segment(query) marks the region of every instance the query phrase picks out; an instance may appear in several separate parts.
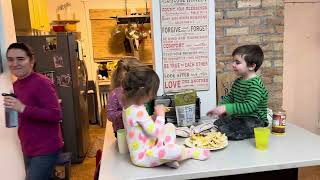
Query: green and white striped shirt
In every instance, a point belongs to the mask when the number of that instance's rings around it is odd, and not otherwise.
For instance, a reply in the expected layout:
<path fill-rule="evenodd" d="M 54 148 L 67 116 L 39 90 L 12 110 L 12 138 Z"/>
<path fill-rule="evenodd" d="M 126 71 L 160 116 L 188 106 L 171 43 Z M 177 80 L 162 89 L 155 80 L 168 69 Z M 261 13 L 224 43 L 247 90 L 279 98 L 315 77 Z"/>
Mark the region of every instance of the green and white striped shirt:
<path fill-rule="evenodd" d="M 255 117 L 260 119 L 267 123 L 268 123 L 267 116 L 268 94 L 268 92 L 263 83 L 260 76 L 256 76 L 252 78 L 247 80 L 236 79 L 232 86 L 231 90 L 229 94 L 223 98 L 222 104 L 226 105 L 226 110 L 227 114 L 237 117 Z"/>

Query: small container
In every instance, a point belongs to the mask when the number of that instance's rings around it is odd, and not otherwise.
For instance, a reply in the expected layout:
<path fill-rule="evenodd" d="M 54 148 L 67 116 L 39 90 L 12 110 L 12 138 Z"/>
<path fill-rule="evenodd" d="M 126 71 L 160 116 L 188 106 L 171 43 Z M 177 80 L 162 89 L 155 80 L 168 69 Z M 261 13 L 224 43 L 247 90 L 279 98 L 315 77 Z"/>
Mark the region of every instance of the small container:
<path fill-rule="evenodd" d="M 64 26 L 65 31 L 70 32 L 76 32 L 76 24 L 74 23 L 66 23 Z"/>
<path fill-rule="evenodd" d="M 275 112 L 273 113 L 272 128 L 272 133 L 278 135 L 283 135 L 285 134 L 286 120 L 286 115 L 284 111 L 277 111 L 279 112 Z"/>
<path fill-rule="evenodd" d="M 269 140 L 270 130 L 269 128 L 263 127 L 257 127 L 259 128 L 254 128 L 254 132 L 256 145 L 256 148 L 260 150 L 264 150 L 268 149 Z"/>
<path fill-rule="evenodd" d="M 5 119 L 6 127 L 9 128 L 14 128 L 18 127 L 18 115 L 17 111 L 16 111 L 13 109 L 9 108 L 5 108 Z"/>
<path fill-rule="evenodd" d="M 7 128 L 13 128 L 18 127 L 18 114 L 16 110 L 9 108 L 5 108 L 5 123 Z M 10 96 L 16 98 L 15 94 L 11 93 L 2 93 L 2 96 Z"/>
<path fill-rule="evenodd" d="M 56 32 L 65 32 L 65 28 L 64 25 L 52 25 L 52 29 Z"/>
<path fill-rule="evenodd" d="M 125 129 L 118 129 L 117 132 L 117 137 L 118 149 L 120 154 L 125 154 L 129 152 L 129 151 L 126 139 L 126 134 Z"/>

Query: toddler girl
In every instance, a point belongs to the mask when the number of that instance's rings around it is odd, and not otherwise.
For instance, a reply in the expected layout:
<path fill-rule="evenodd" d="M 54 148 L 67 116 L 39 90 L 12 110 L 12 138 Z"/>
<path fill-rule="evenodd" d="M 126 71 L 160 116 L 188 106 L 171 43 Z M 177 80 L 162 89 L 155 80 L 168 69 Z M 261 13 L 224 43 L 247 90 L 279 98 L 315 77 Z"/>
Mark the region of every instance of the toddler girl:
<path fill-rule="evenodd" d="M 159 78 L 155 72 L 151 68 L 145 67 L 139 67 L 131 70 L 127 73 L 122 86 L 124 90 L 124 99 L 125 105 L 123 115 L 124 124 L 126 131 L 126 136 L 130 153 L 131 160 L 135 165 L 143 167 L 154 167 L 163 164 L 176 168 L 179 166 L 178 160 L 179 161 L 191 158 L 201 160 L 207 159 L 209 155 L 209 151 L 195 148 L 186 148 L 183 146 L 176 144 L 175 126 L 171 123 L 165 124 L 165 107 L 161 105 L 155 106 L 154 118 L 150 117 L 147 112 L 144 104 L 154 98 L 159 88 Z"/>
<path fill-rule="evenodd" d="M 123 57 L 117 62 L 117 66 L 115 70 L 112 75 L 111 82 L 111 90 L 108 96 L 107 107 L 107 114 L 108 120 L 112 122 L 114 133 L 116 137 L 116 131 L 119 129 L 123 129 L 122 110 L 123 106 L 122 99 L 122 90 L 123 92 L 121 85 L 123 79 L 124 79 L 125 75 L 131 68 L 139 66 L 143 66 L 137 58 L 133 57 Z"/>

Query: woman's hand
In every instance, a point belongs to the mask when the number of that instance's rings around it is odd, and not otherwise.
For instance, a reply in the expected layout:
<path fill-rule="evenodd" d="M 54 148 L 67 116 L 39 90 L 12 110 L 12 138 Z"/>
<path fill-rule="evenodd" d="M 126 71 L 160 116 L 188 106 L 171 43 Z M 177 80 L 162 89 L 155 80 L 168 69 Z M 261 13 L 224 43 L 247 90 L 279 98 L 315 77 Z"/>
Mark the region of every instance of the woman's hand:
<path fill-rule="evenodd" d="M 222 106 L 219 106 L 213 109 L 208 112 L 207 111 L 207 115 L 211 117 L 214 116 L 219 116 L 219 117 L 225 114 L 226 112 L 226 108 L 223 104 Z"/>
<path fill-rule="evenodd" d="M 4 99 L 4 105 L 6 108 L 10 108 L 16 110 L 17 112 L 22 113 L 24 111 L 25 107 L 25 106 L 21 101 L 16 98 L 9 96 L 5 96 Z"/>
<path fill-rule="evenodd" d="M 154 108 L 154 113 L 156 116 L 160 116 L 165 117 L 165 106 L 163 105 L 156 105 Z"/>

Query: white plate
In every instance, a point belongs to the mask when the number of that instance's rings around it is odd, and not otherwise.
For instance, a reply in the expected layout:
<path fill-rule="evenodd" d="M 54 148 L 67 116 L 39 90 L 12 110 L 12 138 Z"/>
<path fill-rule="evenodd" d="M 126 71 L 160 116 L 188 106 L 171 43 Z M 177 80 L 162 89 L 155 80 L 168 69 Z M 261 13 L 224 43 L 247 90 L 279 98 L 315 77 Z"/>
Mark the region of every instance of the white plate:
<path fill-rule="evenodd" d="M 190 137 L 188 138 L 186 138 L 184 142 L 185 145 L 192 148 L 202 148 L 200 149 L 211 150 L 209 151 L 214 150 L 219 150 L 224 148 L 228 145 L 228 141 L 227 139 L 223 146 L 216 148 L 204 148 L 192 146 L 194 145 L 191 143 Z"/>

